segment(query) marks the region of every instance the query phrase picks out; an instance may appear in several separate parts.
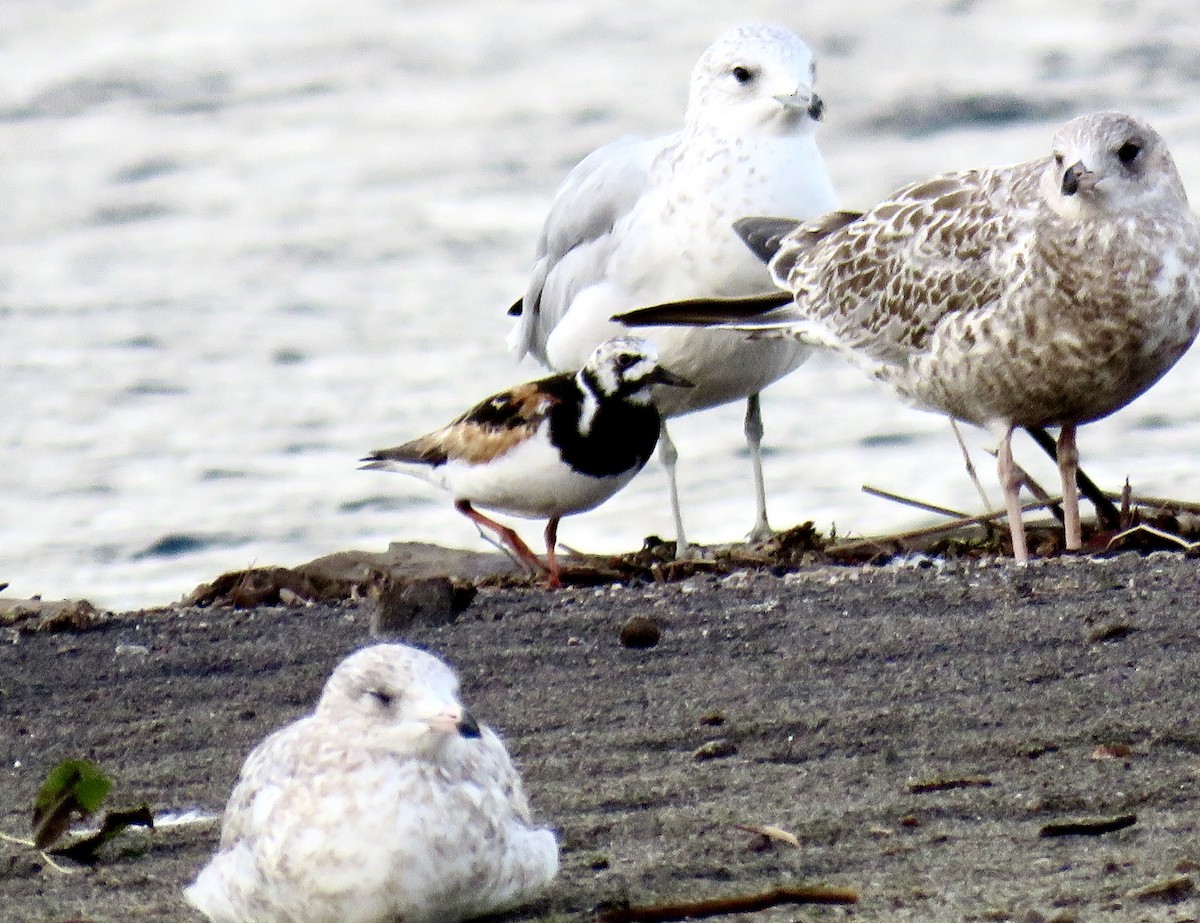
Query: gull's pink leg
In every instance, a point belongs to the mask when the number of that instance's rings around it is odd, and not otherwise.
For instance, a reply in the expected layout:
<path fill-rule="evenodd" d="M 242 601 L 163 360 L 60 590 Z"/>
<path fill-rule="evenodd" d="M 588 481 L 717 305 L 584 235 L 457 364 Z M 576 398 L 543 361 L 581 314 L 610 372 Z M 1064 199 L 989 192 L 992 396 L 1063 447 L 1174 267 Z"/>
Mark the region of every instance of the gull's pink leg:
<path fill-rule="evenodd" d="M 1063 486 L 1063 504 L 1066 551 L 1076 551 L 1082 549 L 1081 527 L 1077 483 L 1078 455 L 1076 439 L 1076 426 L 1072 424 L 1063 424 L 1060 430 L 1057 452 L 1057 459 Z"/>
<path fill-rule="evenodd" d="M 997 457 L 999 478 L 1005 497 L 1005 502 L 1012 541 L 1014 559 L 1019 563 L 1028 563 L 1029 557 L 1023 525 L 1019 493 L 1021 478 L 1014 464 L 1011 447 L 1013 425 L 1005 425 L 1002 430 L 996 430 L 1003 434 L 998 447 Z"/>

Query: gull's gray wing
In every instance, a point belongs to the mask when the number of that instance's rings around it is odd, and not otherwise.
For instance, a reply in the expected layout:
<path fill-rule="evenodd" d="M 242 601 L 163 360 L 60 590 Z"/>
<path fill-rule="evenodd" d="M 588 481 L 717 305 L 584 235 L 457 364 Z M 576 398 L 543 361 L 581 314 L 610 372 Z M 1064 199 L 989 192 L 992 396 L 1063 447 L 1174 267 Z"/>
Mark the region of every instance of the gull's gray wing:
<path fill-rule="evenodd" d="M 579 292 L 603 279 L 609 259 L 617 243 L 613 231 L 623 217 L 631 211 L 648 186 L 650 169 L 655 156 L 670 139 L 649 140 L 629 135 L 592 152 L 573 168 L 557 191 L 540 235 L 536 259 L 527 292 L 509 313 L 520 314 L 509 337 L 509 347 L 519 358 L 529 352 L 545 363 L 545 342 Z"/>

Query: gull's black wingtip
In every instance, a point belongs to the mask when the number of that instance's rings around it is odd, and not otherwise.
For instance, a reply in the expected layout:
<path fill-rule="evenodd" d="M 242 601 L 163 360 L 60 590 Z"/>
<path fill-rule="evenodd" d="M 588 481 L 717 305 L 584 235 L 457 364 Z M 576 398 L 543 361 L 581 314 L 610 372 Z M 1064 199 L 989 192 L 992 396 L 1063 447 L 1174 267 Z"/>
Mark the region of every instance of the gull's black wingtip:
<path fill-rule="evenodd" d="M 734 230 L 753 253 L 764 263 L 769 263 L 779 249 L 784 238 L 803 223 L 789 218 L 758 216 L 740 218 L 733 223 Z"/>
<path fill-rule="evenodd" d="M 630 327 L 642 327 L 675 325 L 704 322 L 688 312 L 684 304 L 671 303 L 642 308 L 613 315 L 610 319 Z"/>
<path fill-rule="evenodd" d="M 523 313 L 523 304 L 524 298 L 522 297 L 516 300 L 507 310 L 507 315 L 513 317 L 520 317 Z"/>
<path fill-rule="evenodd" d="M 793 297 L 784 291 L 767 295 L 738 299 L 715 299 L 683 301 L 642 308 L 614 315 L 611 319 L 632 327 L 661 326 L 675 325 L 684 326 L 709 326 L 742 321 L 756 317 L 768 311 L 791 303 Z"/>
<path fill-rule="evenodd" d="M 861 218 L 862 212 L 839 210 L 823 215 L 811 221 L 803 222 L 788 218 L 755 216 L 738 219 L 733 225 L 735 231 L 751 251 L 765 263 L 770 264 L 787 238 L 804 250 Z"/>

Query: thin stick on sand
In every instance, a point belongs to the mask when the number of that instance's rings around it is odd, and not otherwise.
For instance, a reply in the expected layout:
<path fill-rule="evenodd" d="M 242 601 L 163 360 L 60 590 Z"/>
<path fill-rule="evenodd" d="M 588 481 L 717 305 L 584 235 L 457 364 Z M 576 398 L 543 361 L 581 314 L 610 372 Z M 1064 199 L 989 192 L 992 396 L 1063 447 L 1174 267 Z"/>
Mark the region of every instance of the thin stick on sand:
<path fill-rule="evenodd" d="M 974 517 L 964 517 L 933 526 L 882 536 L 860 539 L 847 542 L 826 549 L 827 554 L 847 553 L 875 545 L 881 546 L 886 544 L 933 536 L 972 525 L 983 525 L 1006 516 L 1007 510 L 994 510 Z M 1025 504 L 1021 508 L 1022 512 L 1043 509 L 1062 500 L 1053 498 L 1049 501 L 1037 501 Z"/>
<path fill-rule="evenodd" d="M 868 485 L 863 485 L 861 489 L 864 493 L 928 512 L 955 518 L 961 518 L 969 515 L 964 512 L 955 510 L 907 497 Z"/>
<path fill-rule="evenodd" d="M 1129 500 L 1131 507 L 1144 506 L 1189 513 L 1200 514 L 1200 502 L 1192 502 L 1175 500 L 1164 498 L 1130 495 Z M 1104 496 L 1110 500 L 1123 501 L 1123 493 L 1117 492 L 1104 492 Z"/>
<path fill-rule="evenodd" d="M 991 509 L 993 505 L 986 493 L 980 480 L 957 422 L 952 416 L 950 420 L 951 427 L 962 454 L 965 466 L 969 477 L 982 501 L 984 509 Z"/>
<path fill-rule="evenodd" d="M 782 905 L 803 905 L 807 904 L 844 905 L 858 903 L 859 895 L 850 889 L 837 888 L 789 886 L 760 893 L 669 904 L 634 907 L 615 907 L 602 909 L 597 915 L 601 923 L 669 923 L 673 921 L 755 912 Z"/>

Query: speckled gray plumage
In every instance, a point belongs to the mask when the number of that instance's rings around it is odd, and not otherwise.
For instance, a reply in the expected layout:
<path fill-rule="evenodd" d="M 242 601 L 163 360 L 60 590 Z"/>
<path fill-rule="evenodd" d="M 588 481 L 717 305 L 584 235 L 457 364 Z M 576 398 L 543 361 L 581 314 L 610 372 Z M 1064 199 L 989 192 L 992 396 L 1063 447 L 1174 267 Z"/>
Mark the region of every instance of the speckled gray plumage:
<path fill-rule="evenodd" d="M 269 735 L 247 758 L 226 809 L 219 852 L 187 890 L 187 899 L 216 923 L 413 923 L 461 919 L 509 907 L 536 894 L 557 872 L 557 847 L 552 833 L 534 828 L 519 777 L 497 735 L 483 727 L 476 738 L 463 736 L 446 723 L 463 720 L 454 674 L 436 658 L 404 645 L 371 646 L 352 655 L 336 667 L 314 713 Z"/>

